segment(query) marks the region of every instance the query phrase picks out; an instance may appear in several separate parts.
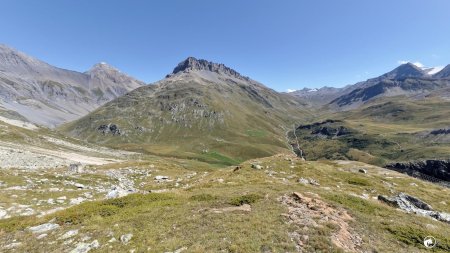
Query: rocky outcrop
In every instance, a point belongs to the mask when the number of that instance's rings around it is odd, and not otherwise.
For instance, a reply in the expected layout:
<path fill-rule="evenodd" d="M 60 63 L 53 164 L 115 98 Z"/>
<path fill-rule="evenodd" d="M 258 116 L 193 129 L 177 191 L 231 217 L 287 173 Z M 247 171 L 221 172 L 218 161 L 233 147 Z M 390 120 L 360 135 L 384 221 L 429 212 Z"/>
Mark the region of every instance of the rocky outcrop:
<path fill-rule="evenodd" d="M 105 135 L 105 134 L 109 134 L 109 133 L 113 135 L 120 135 L 122 134 L 121 130 L 117 125 L 113 124 L 109 123 L 111 124 L 106 125 L 106 124 L 101 125 L 96 129 L 100 132 Z"/>
<path fill-rule="evenodd" d="M 433 77 L 436 78 L 449 79 L 450 77 L 450 64 L 448 65 L 443 69 L 439 72 L 434 75 Z"/>
<path fill-rule="evenodd" d="M 337 120 L 333 120 L 329 119 L 327 120 L 326 120 L 322 122 L 317 122 L 312 124 L 302 125 L 301 125 L 297 127 L 297 130 L 304 129 L 312 129 L 316 127 L 320 127 L 319 126 L 331 123 L 338 123 L 343 121 Z"/>
<path fill-rule="evenodd" d="M 240 79 L 247 81 L 251 79 L 242 75 L 236 71 L 228 67 L 223 64 L 215 63 L 205 60 L 201 59 L 197 59 L 193 57 L 188 57 L 187 59 L 177 65 L 174 69 L 171 75 L 181 72 L 198 71 L 205 70 L 213 72 L 220 74 L 224 74 Z"/>
<path fill-rule="evenodd" d="M 429 133 L 432 135 L 443 135 L 450 134 L 450 128 L 448 129 L 440 129 L 434 130 Z"/>
<path fill-rule="evenodd" d="M 424 177 L 422 174 L 432 177 L 436 179 L 445 181 L 450 183 L 450 160 L 424 160 L 426 161 L 421 161 L 401 163 L 394 163 L 386 165 L 386 168 L 390 169 L 413 176 L 420 177 Z"/>
<path fill-rule="evenodd" d="M 337 208 L 323 201 L 318 195 L 311 193 L 305 193 L 309 195 L 307 196 L 297 192 L 290 194 L 285 194 L 277 199 L 285 206 L 287 206 L 287 213 L 282 215 L 287 223 L 296 228 L 294 231 L 289 233 L 289 237 L 296 243 L 297 252 L 314 252 L 317 250 L 308 248 L 310 239 L 308 233 L 311 228 L 323 227 L 330 222 L 336 225 L 338 229 L 333 232 L 330 237 L 331 242 L 337 247 L 346 252 L 362 252 L 361 248 L 362 240 L 361 236 L 350 226 L 350 221 L 354 219 L 345 210 Z"/>
<path fill-rule="evenodd" d="M 443 222 L 450 223 L 450 214 L 442 212 L 435 211 L 430 205 L 423 201 L 415 197 L 408 195 L 404 193 L 400 193 L 393 197 L 389 197 L 381 195 L 378 196 L 378 200 L 405 211 L 408 213 L 414 213 L 419 215 L 431 217 L 432 218 Z"/>

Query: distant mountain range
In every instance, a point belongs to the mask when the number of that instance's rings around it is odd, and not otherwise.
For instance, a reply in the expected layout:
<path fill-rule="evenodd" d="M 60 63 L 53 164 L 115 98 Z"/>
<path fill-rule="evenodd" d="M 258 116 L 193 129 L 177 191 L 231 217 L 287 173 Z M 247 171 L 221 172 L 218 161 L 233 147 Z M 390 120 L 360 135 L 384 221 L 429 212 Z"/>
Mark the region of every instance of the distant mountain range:
<path fill-rule="evenodd" d="M 326 87 L 312 90 L 307 88 L 288 93 L 294 96 L 298 97 L 307 101 L 313 105 L 319 106 L 328 105 L 343 109 L 352 109 L 376 98 L 387 96 L 394 96 L 401 95 L 414 96 L 419 94 L 426 95 L 442 89 L 445 91 L 442 95 L 449 93 L 443 89 L 450 88 L 450 65 L 448 65 L 440 71 L 436 72 L 437 68 L 420 68 L 411 63 L 406 63 L 381 76 L 341 88 L 334 88 Z"/>
<path fill-rule="evenodd" d="M 65 122 L 79 118 L 94 110 L 101 105 L 134 89 L 143 85 L 144 83 L 126 75 L 113 67 L 103 63 L 95 64 L 88 72 L 81 73 L 55 67 L 4 45 L 0 45 L 0 111 L 11 115 L 14 111 L 30 122 L 49 127 L 53 127 Z"/>
<path fill-rule="evenodd" d="M 179 95 L 180 90 L 184 88 L 185 96 L 197 95 L 200 100 L 206 99 L 199 94 L 206 88 L 210 96 L 218 95 L 217 101 L 227 102 L 224 97 L 230 96 L 234 104 L 228 104 L 229 107 L 246 102 L 253 102 L 282 114 L 295 106 L 301 111 L 306 108 L 319 108 L 324 105 L 331 109 L 344 110 L 356 108 L 377 98 L 401 95 L 415 98 L 427 96 L 442 97 L 450 97 L 450 64 L 444 68 L 421 68 L 411 63 L 404 64 L 381 76 L 341 88 L 325 87 L 318 89 L 303 89 L 288 93 L 278 93 L 224 65 L 190 57 L 178 64 L 170 75 L 153 86 L 147 86 L 142 82 L 125 74 L 105 63 L 97 63 L 89 70 L 83 73 L 57 68 L 4 45 L 0 45 L 0 115 L 17 118 L 47 127 L 55 127 L 67 122 L 79 119 L 108 102 L 140 87 L 144 87 L 132 93 L 142 98 L 144 93 L 151 97 L 165 90 L 168 96 Z M 151 101 L 142 101 L 138 103 L 153 106 L 151 109 L 141 108 L 150 111 L 163 104 L 167 105 L 170 101 L 157 96 Z M 184 114 L 184 119 L 177 118 L 179 125 L 182 121 L 186 126 L 194 126 L 193 120 Z M 224 107 L 216 111 L 226 111 Z M 124 101 L 125 97 L 117 101 Z M 257 111 L 264 111 L 260 107 Z"/>

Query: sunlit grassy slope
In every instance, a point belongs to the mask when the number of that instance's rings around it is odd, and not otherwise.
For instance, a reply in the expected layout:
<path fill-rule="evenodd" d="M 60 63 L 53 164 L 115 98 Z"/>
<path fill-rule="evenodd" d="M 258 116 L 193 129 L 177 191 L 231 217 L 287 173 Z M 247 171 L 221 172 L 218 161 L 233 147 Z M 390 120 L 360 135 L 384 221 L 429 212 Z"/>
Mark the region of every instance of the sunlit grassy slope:
<path fill-rule="evenodd" d="M 111 147 L 165 156 L 194 159 L 225 165 L 236 164 L 251 158 L 268 156 L 288 149 L 285 134 L 294 123 L 305 117 L 310 117 L 310 113 L 303 109 L 302 105 L 289 96 L 277 93 L 259 84 L 245 82 L 241 83 L 226 79 L 222 84 L 189 74 L 179 79 L 166 79 L 155 85 L 140 88 L 107 104 L 85 117 L 61 127 L 61 131 L 75 137 L 94 143 L 107 145 Z M 121 135 L 102 134 L 98 129 L 101 125 L 116 124 L 121 130 Z"/>
<path fill-rule="evenodd" d="M 130 195 L 119 199 L 89 202 L 40 218 L 33 217 L 15 218 L 0 221 L 0 237 L 5 245 L 15 239 L 23 243 L 19 249 L 24 252 L 35 251 L 57 252 L 69 250 L 72 244 L 65 244 L 57 238 L 68 230 L 79 229 L 80 233 L 73 240 L 78 241 L 85 236 L 98 240 L 101 246 L 94 252 L 122 252 L 134 249 L 138 252 L 165 252 L 185 248 L 185 252 L 295 252 L 297 247 L 289 235 L 296 231 L 310 238 L 303 247 L 304 252 L 343 252 L 331 241 L 338 228 L 335 224 L 326 222 L 316 227 L 310 226 L 306 230 L 289 223 L 287 217 L 288 207 L 280 203 L 280 197 L 295 191 L 330 204 L 333 208 L 346 210 L 351 217 L 349 230 L 363 239 L 357 250 L 365 252 L 392 252 L 393 247 L 398 252 L 429 252 L 422 244 L 424 236 L 433 235 L 440 243 L 432 252 L 446 252 L 450 251 L 450 225 L 427 218 L 405 213 L 376 200 L 377 194 L 390 195 L 402 192 L 415 196 L 431 204 L 436 210 L 450 212 L 450 207 L 441 196 L 449 196 L 449 190 L 405 175 L 357 162 L 305 162 L 288 155 L 279 155 L 243 163 L 240 170 L 234 171 L 234 166 L 222 169 L 192 166 L 188 162 L 181 166 L 164 162 L 155 163 L 151 160 L 133 165 L 138 168 L 147 168 L 150 163 L 156 165 L 158 172 L 176 178 L 182 178 L 181 187 L 176 187 L 175 182 L 157 183 L 150 179 L 145 181 L 147 189 L 166 189 L 167 192 Z M 24 228 L 49 221 L 57 222 L 61 227 L 43 239 L 38 239 Z M 251 211 L 218 212 L 214 211 L 242 203 L 251 204 Z M 128 233 L 134 234 L 132 240 L 127 245 L 109 240 Z M 297 182 L 300 177 L 316 180 L 320 185 L 304 185 Z M 97 167 L 99 171 L 112 168 L 120 168 L 120 164 Z M 264 169 L 256 170 L 251 168 L 251 163 L 259 163 Z M 367 174 L 358 173 L 359 168 L 366 168 Z M 198 172 L 194 177 L 183 177 L 193 172 Z M 321 217 L 310 217 L 317 220 Z"/>
<path fill-rule="evenodd" d="M 429 133 L 433 130 L 450 128 L 450 101 L 435 98 L 431 99 L 413 100 L 402 97 L 392 97 L 379 99 L 356 110 L 333 113 L 326 112 L 314 120 L 303 124 L 306 125 L 317 122 L 322 122 L 328 119 L 340 121 L 315 127 L 330 127 L 336 129 L 343 127 L 349 130 L 349 134 L 336 137 L 331 135 L 327 138 L 312 133 L 313 129 L 298 129 L 297 134 L 301 146 L 309 159 L 345 159 L 356 160 L 381 165 L 394 161 L 405 161 L 425 159 L 447 159 L 450 152 L 450 144 L 446 136 L 437 136 Z M 295 138 L 291 132 L 291 139 Z"/>

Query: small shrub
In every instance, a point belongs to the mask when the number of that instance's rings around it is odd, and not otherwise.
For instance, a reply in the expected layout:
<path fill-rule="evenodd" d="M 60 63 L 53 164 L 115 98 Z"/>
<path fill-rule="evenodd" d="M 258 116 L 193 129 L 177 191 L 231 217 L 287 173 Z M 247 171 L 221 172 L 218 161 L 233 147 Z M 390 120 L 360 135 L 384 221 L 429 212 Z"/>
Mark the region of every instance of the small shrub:
<path fill-rule="evenodd" d="M 24 229 L 32 224 L 36 222 L 34 217 L 30 216 L 31 217 L 14 217 L 2 220 L 0 220 L 0 234 L 3 232 L 11 232 L 11 231 Z"/>
<path fill-rule="evenodd" d="M 258 200 L 262 198 L 260 195 L 254 194 L 249 194 L 245 195 L 233 198 L 230 202 L 230 204 L 237 206 L 239 206 L 245 204 L 250 204 L 254 203 Z"/>
<path fill-rule="evenodd" d="M 197 201 L 212 201 L 217 199 L 217 197 L 209 194 L 197 194 L 199 195 L 194 195 L 190 197 L 190 200 Z"/>
<path fill-rule="evenodd" d="M 106 217 L 114 215 L 118 213 L 122 210 L 126 208 L 140 206 L 151 203 L 173 199 L 172 195 L 164 194 L 153 194 L 132 194 L 121 198 L 111 199 L 103 201 L 86 202 L 79 205 L 62 211 L 55 214 L 57 222 L 60 224 L 79 224 L 88 219 L 95 216 Z"/>
<path fill-rule="evenodd" d="M 351 178 L 347 180 L 347 183 L 354 185 L 361 186 L 367 186 L 371 185 L 369 181 L 366 179 L 354 177 L 355 178 Z"/>
<path fill-rule="evenodd" d="M 334 195 L 330 195 L 326 196 L 326 198 L 332 201 L 341 205 L 347 209 L 351 210 L 352 211 L 357 211 L 365 214 L 385 216 L 386 215 L 386 210 L 382 207 L 368 201 L 360 198 L 358 197 L 347 195 L 342 195 L 332 194 Z"/>

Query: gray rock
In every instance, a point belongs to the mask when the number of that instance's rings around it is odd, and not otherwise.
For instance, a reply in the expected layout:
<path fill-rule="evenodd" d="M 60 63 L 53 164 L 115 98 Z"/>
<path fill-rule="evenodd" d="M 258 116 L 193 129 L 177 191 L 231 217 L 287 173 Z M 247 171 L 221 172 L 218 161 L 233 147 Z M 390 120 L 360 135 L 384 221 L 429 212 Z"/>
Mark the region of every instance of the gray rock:
<path fill-rule="evenodd" d="M 79 189 L 82 189 L 86 187 L 82 184 L 80 183 L 76 183 L 73 185 Z"/>
<path fill-rule="evenodd" d="M 309 180 L 308 180 L 304 178 L 300 178 L 299 177 L 298 182 L 301 183 L 305 185 L 309 184 Z"/>
<path fill-rule="evenodd" d="M 46 233 L 42 234 L 41 234 L 36 237 L 36 239 L 38 239 L 39 240 L 44 238 L 48 236 L 48 234 L 44 234 Z"/>
<path fill-rule="evenodd" d="M 399 194 L 393 197 L 388 197 L 381 195 L 378 196 L 378 200 L 405 211 L 408 213 L 413 213 L 424 216 L 427 216 L 443 222 L 450 223 L 450 214 L 442 212 L 434 211 L 432 207 L 428 204 L 421 200 L 417 198 L 403 193 L 399 193 Z"/>
<path fill-rule="evenodd" d="M 129 233 L 131 234 L 125 234 L 120 236 L 120 241 L 124 244 L 128 244 L 131 239 L 132 239 L 133 235 L 134 234 Z"/>
<path fill-rule="evenodd" d="M 198 70 L 205 70 L 221 74 L 225 74 L 242 80 L 247 80 L 248 82 L 249 78 L 244 76 L 243 76 L 236 71 L 222 64 L 215 63 L 200 59 L 197 59 L 193 57 L 188 57 L 187 59 L 177 65 L 177 66 L 173 71 L 171 75 L 168 75 L 168 77 L 172 75 L 176 74 L 180 72 L 186 72 Z"/>
<path fill-rule="evenodd" d="M 22 245 L 22 243 L 20 242 L 14 242 L 10 244 L 4 246 L 3 249 L 9 249 L 7 250 L 12 249 L 13 249 L 18 247 Z"/>
<path fill-rule="evenodd" d="M 37 226 L 31 227 L 29 229 L 31 232 L 36 234 L 41 233 L 47 232 L 55 229 L 59 228 L 59 225 L 54 223 L 46 223 Z"/>
<path fill-rule="evenodd" d="M 300 178 L 299 177 L 298 182 L 303 184 L 305 185 L 310 184 L 316 186 L 320 186 L 320 184 L 314 179 L 310 178 L 304 179 L 306 178 Z"/>
<path fill-rule="evenodd" d="M 69 252 L 72 253 L 86 253 L 93 249 L 99 248 L 100 245 L 98 241 L 96 240 L 92 241 L 94 242 L 88 243 L 81 242 L 76 245 L 76 248 Z"/>
<path fill-rule="evenodd" d="M 120 135 L 122 134 L 122 130 L 115 124 L 109 123 L 111 124 L 105 125 L 101 125 L 96 129 L 104 135 L 109 133 L 113 135 Z"/>
<path fill-rule="evenodd" d="M 169 178 L 169 176 L 164 176 L 158 175 L 157 177 L 156 175 L 154 179 L 157 180 L 168 180 Z"/>
<path fill-rule="evenodd" d="M 80 163 L 73 163 L 75 164 L 70 164 L 69 167 L 69 172 L 74 173 L 83 173 L 83 165 Z"/>
<path fill-rule="evenodd" d="M 68 231 L 60 237 L 59 238 L 59 239 L 64 240 L 72 237 L 78 234 L 79 230 L 75 229 L 77 230 L 70 230 Z"/>
<path fill-rule="evenodd" d="M 251 167 L 254 169 L 260 170 L 264 168 L 260 165 L 256 164 L 252 164 Z"/>
<path fill-rule="evenodd" d="M 115 186 L 114 186 L 112 190 L 107 193 L 105 197 L 108 199 L 119 198 L 119 197 L 123 197 L 133 192 L 131 191 L 127 191 L 119 187 Z"/>
<path fill-rule="evenodd" d="M 0 219 L 2 219 L 7 216 L 8 213 L 6 212 L 8 211 L 2 210 L 0 208 Z"/>
<path fill-rule="evenodd" d="M 85 201 L 86 199 L 82 197 L 76 197 L 78 198 L 74 198 L 70 199 L 70 205 L 77 205 Z"/>

